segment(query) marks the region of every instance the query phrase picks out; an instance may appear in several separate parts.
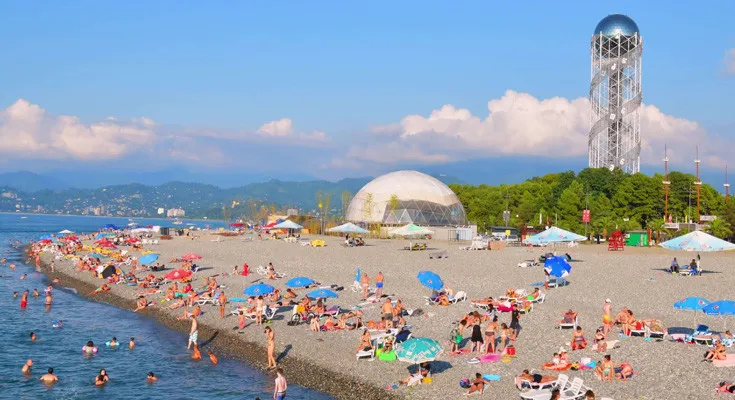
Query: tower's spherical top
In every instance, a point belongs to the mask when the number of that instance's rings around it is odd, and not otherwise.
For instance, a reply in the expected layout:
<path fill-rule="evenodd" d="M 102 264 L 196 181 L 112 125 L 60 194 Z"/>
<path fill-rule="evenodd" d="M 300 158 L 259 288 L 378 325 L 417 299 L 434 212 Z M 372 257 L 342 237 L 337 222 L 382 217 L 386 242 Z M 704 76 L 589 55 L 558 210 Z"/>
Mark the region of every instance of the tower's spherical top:
<path fill-rule="evenodd" d="M 637 24 L 628 16 L 620 14 L 612 14 L 602 19 L 597 25 L 593 34 L 596 35 L 601 33 L 608 37 L 632 36 L 636 34 L 640 34 Z"/>

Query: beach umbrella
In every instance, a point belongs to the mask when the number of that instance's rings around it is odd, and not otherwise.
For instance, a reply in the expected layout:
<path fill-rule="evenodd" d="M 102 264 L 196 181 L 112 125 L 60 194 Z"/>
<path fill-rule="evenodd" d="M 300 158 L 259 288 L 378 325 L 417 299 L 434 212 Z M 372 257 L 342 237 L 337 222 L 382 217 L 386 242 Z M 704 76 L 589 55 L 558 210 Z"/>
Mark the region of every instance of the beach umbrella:
<path fill-rule="evenodd" d="M 361 270 L 358 266 L 357 271 L 355 278 L 355 282 L 360 282 L 361 278 Z"/>
<path fill-rule="evenodd" d="M 135 237 L 128 237 L 126 240 L 127 243 L 136 243 L 140 241 L 141 240 Z"/>
<path fill-rule="evenodd" d="M 87 256 L 91 258 L 105 258 L 108 257 L 104 255 L 99 253 L 89 253 Z"/>
<path fill-rule="evenodd" d="M 440 276 L 433 272 L 429 271 L 420 271 L 417 276 L 418 279 L 421 284 L 433 290 L 439 290 L 444 287 L 444 283 Z"/>
<path fill-rule="evenodd" d="M 47 235 L 43 235 L 38 238 L 41 240 L 51 240 L 53 239 L 50 235 L 46 234 Z"/>
<path fill-rule="evenodd" d="M 524 244 L 540 245 L 550 243 L 573 242 L 587 240 L 587 237 L 556 227 L 550 227 L 544 231 L 523 240 Z"/>
<path fill-rule="evenodd" d="M 331 228 L 327 230 L 328 232 L 343 233 L 363 233 L 361 234 L 369 233 L 369 231 L 349 222 L 344 224 Z"/>
<path fill-rule="evenodd" d="M 547 257 L 544 263 L 544 269 L 549 272 L 550 275 L 558 278 L 562 278 L 568 276 L 571 271 L 571 266 L 564 257 Z"/>
<path fill-rule="evenodd" d="M 157 261 L 160 255 L 156 254 L 146 254 L 148 255 L 141 256 L 138 261 L 141 265 L 148 265 L 153 263 Z"/>
<path fill-rule="evenodd" d="M 700 311 L 706 306 L 710 304 L 709 300 L 699 297 L 689 297 L 682 300 L 678 301 L 674 303 L 674 308 L 684 310 L 696 311 Z"/>
<path fill-rule="evenodd" d="M 104 242 L 99 244 L 99 246 L 103 248 L 114 249 L 118 248 L 112 243 L 110 242 Z"/>
<path fill-rule="evenodd" d="M 51 239 L 43 239 L 39 241 L 39 243 L 44 244 L 49 244 L 53 242 Z"/>
<path fill-rule="evenodd" d="M 244 226 L 244 223 L 239 223 L 239 222 L 237 223 L 232 223 L 231 222 L 230 227 L 235 227 L 239 228 Z"/>
<path fill-rule="evenodd" d="M 411 338 L 401 343 L 396 345 L 395 352 L 398 360 L 415 364 L 426 362 L 434 361 L 438 355 L 443 352 L 443 348 L 438 341 L 428 338 Z"/>
<path fill-rule="evenodd" d="M 203 258 L 199 255 L 194 253 L 187 253 L 189 254 L 185 254 L 181 257 L 183 260 L 190 261 L 202 259 Z"/>
<path fill-rule="evenodd" d="M 262 283 L 252 285 L 247 288 L 243 291 L 244 294 L 250 296 L 254 296 L 267 295 L 273 292 L 275 289 L 274 287 L 268 284 Z"/>
<path fill-rule="evenodd" d="M 281 222 L 274 226 L 273 225 L 273 229 L 301 229 L 304 227 L 294 222 L 289 220 L 284 220 L 286 221 Z"/>
<path fill-rule="evenodd" d="M 418 226 L 413 224 L 407 224 L 407 225 L 397 228 L 389 232 L 391 235 L 404 236 L 416 236 L 429 235 L 434 233 L 433 231 L 425 227 Z"/>
<path fill-rule="evenodd" d="M 66 229 L 61 231 L 58 233 L 63 235 L 72 234 L 76 232 Z"/>
<path fill-rule="evenodd" d="M 706 314 L 712 316 L 731 316 L 735 315 L 735 301 L 727 300 L 721 300 L 710 303 L 702 308 L 702 311 Z"/>
<path fill-rule="evenodd" d="M 718 238 L 701 231 L 695 231 L 659 244 L 660 246 L 670 250 L 696 251 L 699 252 L 722 251 L 732 250 L 735 249 L 735 244 L 729 242 Z"/>
<path fill-rule="evenodd" d="M 178 269 L 165 274 L 165 278 L 169 280 L 175 280 L 184 279 L 189 277 L 192 275 L 192 271 L 188 270 Z"/>
<path fill-rule="evenodd" d="M 311 298 L 337 298 L 338 294 L 335 292 L 331 290 L 327 289 L 318 289 L 308 293 L 307 296 Z"/>
<path fill-rule="evenodd" d="M 310 278 L 306 277 L 296 277 L 291 279 L 286 282 L 286 286 L 292 288 L 301 288 L 309 286 L 315 283 L 315 281 Z"/>
<path fill-rule="evenodd" d="M 727 300 L 721 300 L 710 303 L 701 309 L 706 315 L 724 317 L 728 317 L 735 316 L 735 301 Z M 725 329 L 727 329 L 727 322 L 725 319 Z"/>

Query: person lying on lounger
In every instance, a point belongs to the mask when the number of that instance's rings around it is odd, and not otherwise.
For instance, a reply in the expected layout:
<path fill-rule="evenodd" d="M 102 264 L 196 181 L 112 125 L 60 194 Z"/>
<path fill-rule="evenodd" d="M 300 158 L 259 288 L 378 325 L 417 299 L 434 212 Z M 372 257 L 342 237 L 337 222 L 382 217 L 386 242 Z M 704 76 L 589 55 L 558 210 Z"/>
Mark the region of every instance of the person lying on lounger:
<path fill-rule="evenodd" d="M 625 362 L 623 362 L 617 367 L 615 369 L 616 374 L 615 375 L 616 379 L 620 380 L 625 381 L 633 376 L 633 371 L 632 367 L 629 363 Z"/>
<path fill-rule="evenodd" d="M 575 321 L 578 315 L 579 314 L 571 309 L 569 309 L 569 310 L 562 314 L 563 318 L 560 322 L 560 323 L 565 324 L 574 324 Z"/>
<path fill-rule="evenodd" d="M 544 384 L 556 381 L 558 379 L 552 376 L 539 374 L 535 373 L 531 375 L 530 370 L 526 369 L 517 377 L 522 381 L 526 381 L 532 384 Z"/>

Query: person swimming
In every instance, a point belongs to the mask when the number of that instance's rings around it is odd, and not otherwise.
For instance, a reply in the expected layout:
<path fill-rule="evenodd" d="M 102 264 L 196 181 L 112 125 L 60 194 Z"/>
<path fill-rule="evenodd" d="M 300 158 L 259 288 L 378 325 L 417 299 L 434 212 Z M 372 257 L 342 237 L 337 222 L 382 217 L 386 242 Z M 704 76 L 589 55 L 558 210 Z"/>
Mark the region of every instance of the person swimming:
<path fill-rule="evenodd" d="M 95 347 L 93 341 L 89 341 L 86 345 L 82 347 L 82 351 L 88 355 L 92 355 L 97 353 L 98 349 L 99 348 Z"/>
<path fill-rule="evenodd" d="M 129 344 L 129 349 L 132 350 L 135 348 L 135 344 L 134 337 L 130 337 Z"/>
<path fill-rule="evenodd" d="M 35 342 L 37 338 L 36 334 L 34 332 L 30 332 L 30 340 L 33 342 Z"/>
<path fill-rule="evenodd" d="M 116 337 L 113 337 L 111 340 L 106 343 L 107 346 L 111 348 L 116 348 L 119 346 L 119 342 L 117 341 Z"/>
<path fill-rule="evenodd" d="M 147 376 L 147 381 L 148 383 L 152 383 L 158 380 L 158 379 L 154 374 L 152 371 L 150 371 Z"/>
<path fill-rule="evenodd" d="M 52 326 L 54 328 L 62 328 L 63 326 L 63 321 L 61 320 L 55 320 Z"/>
<path fill-rule="evenodd" d="M 33 364 L 33 363 L 32 359 L 28 359 L 24 365 L 23 366 L 21 370 L 22 373 L 27 375 L 31 374 L 31 368 Z"/>

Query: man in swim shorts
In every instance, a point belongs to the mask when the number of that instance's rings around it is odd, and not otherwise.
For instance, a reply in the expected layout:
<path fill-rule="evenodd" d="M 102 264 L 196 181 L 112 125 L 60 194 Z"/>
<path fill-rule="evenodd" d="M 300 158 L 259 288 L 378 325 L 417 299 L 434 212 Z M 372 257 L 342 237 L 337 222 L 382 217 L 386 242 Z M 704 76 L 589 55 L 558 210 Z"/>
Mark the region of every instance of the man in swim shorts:
<path fill-rule="evenodd" d="M 384 281 L 384 277 L 381 270 L 381 272 L 379 272 L 375 279 L 376 283 L 376 297 L 378 298 L 382 297 L 383 291 Z"/>
<path fill-rule="evenodd" d="M 27 290 L 25 290 L 22 295 L 21 297 L 20 306 L 21 309 L 25 309 L 27 307 L 29 291 Z"/>
<path fill-rule="evenodd" d="M 197 321 L 196 316 L 192 315 L 191 318 L 192 321 L 187 349 L 191 349 L 190 348 L 192 344 L 197 345 L 198 333 L 198 325 Z"/>
<path fill-rule="evenodd" d="M 603 332 L 606 336 L 612 327 L 613 323 L 612 324 L 611 311 L 611 301 L 608 297 L 605 301 L 603 308 Z"/>
<path fill-rule="evenodd" d="M 393 307 L 392 303 L 390 299 L 386 299 L 384 303 L 381 308 L 383 322 L 385 320 L 386 328 L 390 330 L 393 326 Z"/>
<path fill-rule="evenodd" d="M 283 371 L 280 367 L 276 369 L 277 376 L 275 380 L 274 396 L 273 397 L 274 400 L 284 400 L 286 397 L 287 385 L 287 381 L 283 375 Z"/>

